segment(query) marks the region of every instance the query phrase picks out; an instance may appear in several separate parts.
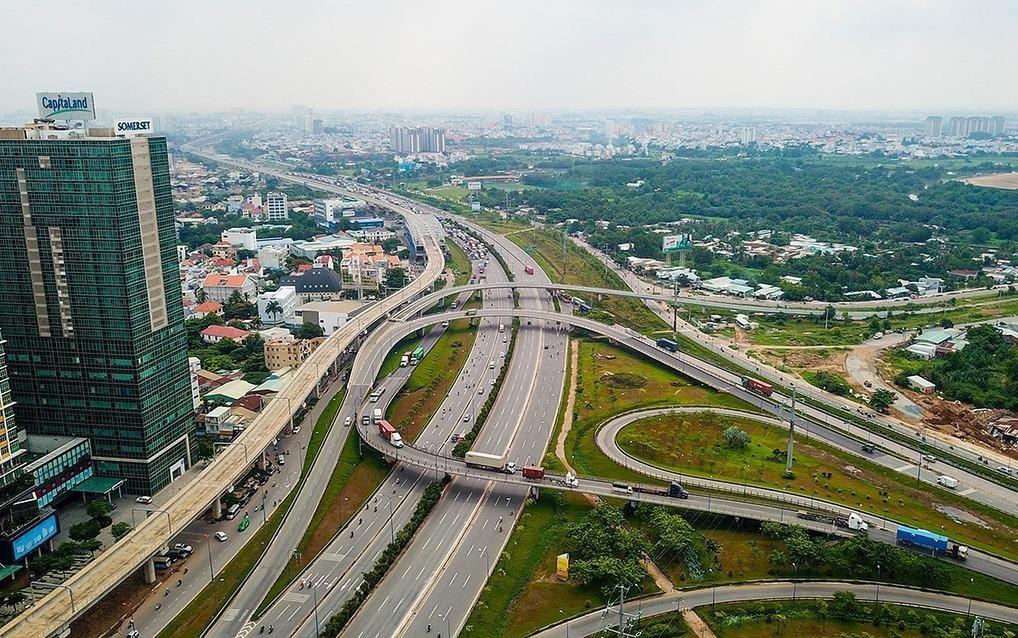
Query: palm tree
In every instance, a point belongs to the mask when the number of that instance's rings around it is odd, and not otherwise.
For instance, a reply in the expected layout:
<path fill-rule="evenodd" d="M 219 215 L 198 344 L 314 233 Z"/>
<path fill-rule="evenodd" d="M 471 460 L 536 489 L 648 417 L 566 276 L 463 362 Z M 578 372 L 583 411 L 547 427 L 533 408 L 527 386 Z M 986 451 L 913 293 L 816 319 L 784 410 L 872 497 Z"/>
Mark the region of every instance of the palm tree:
<path fill-rule="evenodd" d="M 195 294 L 195 298 L 198 303 L 204 303 L 207 299 L 207 295 L 204 289 L 200 287 Z"/>
<path fill-rule="evenodd" d="M 282 314 L 283 310 L 281 306 L 277 300 L 273 300 L 266 304 L 265 309 L 266 313 L 272 315 L 274 319 L 278 315 Z"/>

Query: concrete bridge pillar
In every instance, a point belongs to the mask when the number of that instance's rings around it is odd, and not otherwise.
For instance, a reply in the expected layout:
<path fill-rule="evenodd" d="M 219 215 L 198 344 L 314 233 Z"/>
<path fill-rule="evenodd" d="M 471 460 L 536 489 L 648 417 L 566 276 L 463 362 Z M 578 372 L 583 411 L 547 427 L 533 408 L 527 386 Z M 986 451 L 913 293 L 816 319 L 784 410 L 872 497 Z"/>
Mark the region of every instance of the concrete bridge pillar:
<path fill-rule="evenodd" d="M 258 456 L 256 463 L 257 468 L 262 471 L 266 470 L 267 462 L 267 453 L 264 449 Z"/>
<path fill-rule="evenodd" d="M 212 505 L 212 515 L 214 519 L 221 519 L 223 515 L 222 512 L 222 503 L 220 498 L 216 498 Z"/>
<path fill-rule="evenodd" d="M 154 562 L 154 558 L 149 558 L 146 562 L 143 567 L 144 571 L 143 577 L 146 584 L 150 584 L 155 582 L 156 578 L 156 574 Z"/>

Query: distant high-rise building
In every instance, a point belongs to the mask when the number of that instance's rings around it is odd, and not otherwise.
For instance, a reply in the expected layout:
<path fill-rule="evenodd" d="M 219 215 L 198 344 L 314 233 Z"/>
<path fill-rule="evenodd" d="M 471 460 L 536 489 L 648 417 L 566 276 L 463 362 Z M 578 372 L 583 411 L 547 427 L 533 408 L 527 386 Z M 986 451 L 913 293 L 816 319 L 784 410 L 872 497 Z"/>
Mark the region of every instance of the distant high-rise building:
<path fill-rule="evenodd" d="M 953 137 L 963 137 L 967 135 L 966 120 L 964 117 L 956 116 L 951 116 L 948 121 L 948 134 Z"/>
<path fill-rule="evenodd" d="M 941 137 L 943 118 L 939 116 L 930 116 L 926 118 L 925 137 Z"/>
<path fill-rule="evenodd" d="M 324 128 L 324 123 L 322 119 L 312 119 L 311 133 L 315 135 L 322 135 Z"/>
<path fill-rule="evenodd" d="M 752 143 L 756 143 L 756 129 L 753 127 L 743 127 L 741 132 L 740 139 L 741 145 L 746 146 Z"/>
<path fill-rule="evenodd" d="M 508 113 L 503 115 L 503 128 L 507 131 L 513 130 L 514 126 L 514 120 L 512 115 Z"/>
<path fill-rule="evenodd" d="M 289 218 L 288 211 L 288 198 L 285 193 L 275 192 L 269 192 L 266 197 L 266 217 L 268 221 L 284 221 Z"/>
<path fill-rule="evenodd" d="M 994 116 L 990 118 L 990 133 L 995 136 L 1003 135 L 1005 130 L 1005 118 L 1002 116 Z"/>
<path fill-rule="evenodd" d="M 0 286 L 5 297 L 0 322 L 5 339 L 12 392 L 19 424 L 31 434 L 75 436 L 89 438 L 97 473 L 125 479 L 128 492 L 150 494 L 165 486 L 188 468 L 195 430 L 174 232 L 174 217 L 165 137 L 114 137 L 112 129 L 77 131 L 43 123 L 0 130 Z"/>
<path fill-rule="evenodd" d="M 444 129 L 425 127 L 414 128 L 402 127 L 390 127 L 390 147 L 393 152 L 404 154 L 431 152 L 432 153 L 441 153 L 445 152 L 446 145 Z"/>
<path fill-rule="evenodd" d="M 974 133 L 989 133 L 990 119 L 986 117 L 973 116 L 975 117 L 969 117 L 966 121 L 966 135 L 970 135 Z"/>

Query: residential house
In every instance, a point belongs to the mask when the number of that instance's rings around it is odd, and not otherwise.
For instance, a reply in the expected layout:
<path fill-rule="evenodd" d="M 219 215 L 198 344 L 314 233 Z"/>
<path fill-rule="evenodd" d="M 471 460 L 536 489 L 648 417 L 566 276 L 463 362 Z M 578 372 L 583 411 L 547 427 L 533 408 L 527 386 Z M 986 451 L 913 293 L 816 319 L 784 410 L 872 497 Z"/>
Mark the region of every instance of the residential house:
<path fill-rule="evenodd" d="M 242 341 L 251 333 L 247 331 L 230 326 L 220 325 L 211 325 L 202 330 L 200 334 L 203 341 L 207 343 L 217 343 L 223 340 L 230 340 L 238 342 Z"/>
<path fill-rule="evenodd" d="M 233 275 L 210 274 L 202 281 L 202 288 L 205 292 L 206 300 L 222 303 L 226 302 L 235 291 L 245 299 L 252 300 L 256 297 L 256 286 L 253 280 L 245 274 Z"/>
<path fill-rule="evenodd" d="M 296 290 L 295 286 L 282 286 L 276 290 L 259 293 L 257 300 L 258 315 L 263 324 L 273 324 L 290 322 L 298 305 Z M 271 307 L 275 312 L 270 312 Z"/>

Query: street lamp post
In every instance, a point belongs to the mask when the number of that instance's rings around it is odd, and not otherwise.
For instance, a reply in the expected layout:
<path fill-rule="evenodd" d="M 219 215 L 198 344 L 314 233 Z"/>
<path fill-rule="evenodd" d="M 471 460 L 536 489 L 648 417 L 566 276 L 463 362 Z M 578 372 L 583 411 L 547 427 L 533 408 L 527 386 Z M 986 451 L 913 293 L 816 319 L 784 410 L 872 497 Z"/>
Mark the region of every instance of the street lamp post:
<path fill-rule="evenodd" d="M 194 532 L 183 532 L 179 535 L 186 537 L 204 538 L 207 546 L 210 572 L 210 583 L 214 578 L 214 571 L 212 554 L 211 549 L 212 545 L 208 534 Z"/>
<path fill-rule="evenodd" d="M 797 570 L 797 566 L 795 562 L 790 563 L 795 571 L 795 577 L 792 582 L 793 586 L 792 599 L 793 604 L 796 599 L 796 590 L 798 574 Z"/>
<path fill-rule="evenodd" d="M 54 589 L 61 588 L 69 592 L 72 613 L 76 613 L 73 591 L 67 584 L 54 584 L 41 581 L 32 581 L 29 585 L 38 585 L 42 587 L 48 587 Z M 35 605 L 35 595 L 30 586 L 30 591 L 32 592 L 32 604 Z"/>
<path fill-rule="evenodd" d="M 972 603 L 974 584 L 974 578 L 970 578 L 970 585 L 971 585 L 969 595 L 967 615 L 971 616 Z"/>
<path fill-rule="evenodd" d="M 876 565 L 878 573 L 878 578 L 876 584 L 876 598 L 875 602 L 879 605 L 879 595 L 880 577 L 881 579 L 880 573 L 881 569 L 879 563 Z"/>
<path fill-rule="evenodd" d="M 387 505 L 389 511 L 389 515 L 388 517 L 389 521 L 390 533 L 390 542 L 394 542 L 393 514 L 392 509 L 392 499 L 390 498 Z"/>
<path fill-rule="evenodd" d="M 316 637 L 320 636 L 320 625 L 318 612 L 318 608 L 317 587 L 312 585 L 311 589 L 312 589 L 314 600 L 314 611 L 315 621 Z"/>
<path fill-rule="evenodd" d="M 170 515 L 167 510 L 159 508 L 139 508 L 135 507 L 131 508 L 132 518 L 132 526 L 137 527 L 135 520 L 135 511 L 141 511 L 146 512 L 146 519 L 149 513 L 154 512 L 159 512 L 165 514 L 167 518 L 168 531 L 172 534 L 172 524 Z"/>

